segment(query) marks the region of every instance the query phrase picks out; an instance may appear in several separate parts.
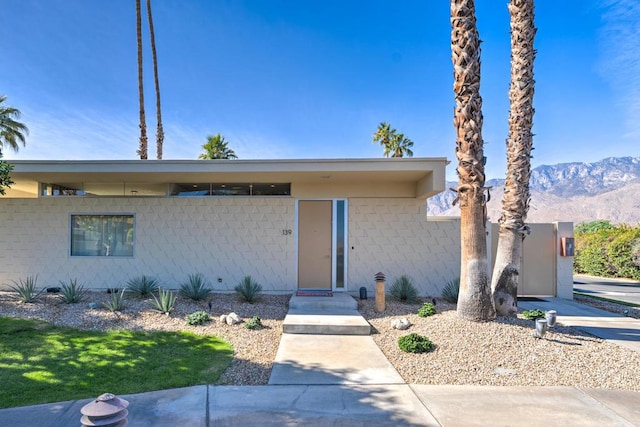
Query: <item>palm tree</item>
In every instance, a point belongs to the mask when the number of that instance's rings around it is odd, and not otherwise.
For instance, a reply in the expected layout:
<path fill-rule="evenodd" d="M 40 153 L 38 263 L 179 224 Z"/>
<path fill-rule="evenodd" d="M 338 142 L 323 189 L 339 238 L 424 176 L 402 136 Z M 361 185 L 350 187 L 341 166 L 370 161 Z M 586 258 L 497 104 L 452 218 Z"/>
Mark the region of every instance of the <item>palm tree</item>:
<path fill-rule="evenodd" d="M 483 116 L 481 111 L 482 103 L 479 90 L 480 84 L 480 43 L 476 22 L 474 0 L 451 0 L 451 34 L 452 60 L 454 68 L 454 84 L 453 88 L 455 97 L 454 124 L 457 133 L 456 140 L 457 173 L 459 178 L 456 201 L 460 203 L 461 217 L 461 261 L 460 284 L 457 312 L 458 316 L 464 319 L 474 321 L 488 321 L 496 318 L 488 280 L 488 264 L 486 242 L 486 202 L 484 197 L 485 183 L 482 129 Z"/>
<path fill-rule="evenodd" d="M 140 157 L 140 159 L 146 160 L 148 155 L 147 142 L 146 122 L 145 118 L 144 99 L 143 77 L 142 36 L 141 9 L 140 0 L 136 0 L 136 14 L 137 36 L 137 48 L 138 70 L 139 107 L 140 123 L 139 122 L 140 131 L 139 146 L 137 153 Z"/>
<path fill-rule="evenodd" d="M 382 121 L 373 135 L 373 143 L 378 143 L 384 147 L 383 155 L 386 157 L 404 157 L 405 155 L 408 157 L 412 157 L 413 153 L 410 147 L 413 147 L 413 142 L 402 134 L 397 134 L 395 129 L 391 128 L 390 124 Z"/>
<path fill-rule="evenodd" d="M 164 134 L 162 123 L 161 108 L 160 90 L 158 74 L 157 57 L 156 51 L 154 29 L 153 24 L 151 4 L 151 0 L 147 0 L 147 7 L 150 35 L 150 39 L 152 52 L 155 84 L 156 100 L 157 126 L 156 136 L 157 148 L 157 158 L 158 160 L 162 159 Z"/>
<path fill-rule="evenodd" d="M 511 82 L 509 92 L 510 103 L 509 124 L 509 135 L 507 141 L 507 168 L 499 230 L 498 246 L 492 279 L 492 288 L 494 303 L 497 313 L 501 315 L 514 315 L 517 311 L 517 290 L 523 239 L 528 230 L 525 222 L 529 206 L 530 194 L 529 185 L 531 170 L 530 160 L 533 147 L 533 138 L 532 129 L 534 110 L 533 105 L 534 87 L 533 68 L 535 56 L 534 41 L 536 30 L 534 22 L 534 0 L 511 0 L 508 7 L 511 19 Z"/>
<path fill-rule="evenodd" d="M 224 140 L 226 139 L 218 133 L 214 136 L 208 136 L 207 141 L 202 147 L 205 152 L 199 155 L 198 159 L 236 159 L 238 158 L 233 150 L 228 147 L 228 141 Z"/>
<path fill-rule="evenodd" d="M 18 121 L 21 115 L 20 111 L 15 108 L 3 105 L 7 98 L 5 95 L 0 95 L 0 157 L 2 157 L 2 148 L 8 146 L 16 152 L 19 150 L 20 142 L 24 147 L 26 140 L 25 135 L 28 135 L 28 129 L 26 125 Z"/>

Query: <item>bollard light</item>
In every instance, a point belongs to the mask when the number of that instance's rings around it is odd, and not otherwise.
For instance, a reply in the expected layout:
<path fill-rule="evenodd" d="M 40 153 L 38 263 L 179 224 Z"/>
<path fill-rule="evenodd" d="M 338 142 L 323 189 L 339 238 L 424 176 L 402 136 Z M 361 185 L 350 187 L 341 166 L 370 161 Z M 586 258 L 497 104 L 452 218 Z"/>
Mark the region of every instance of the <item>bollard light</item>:
<path fill-rule="evenodd" d="M 386 307 L 385 282 L 385 276 L 382 272 L 378 272 L 375 276 L 376 284 L 375 307 L 375 312 L 384 312 Z"/>
<path fill-rule="evenodd" d="M 127 419 L 128 413 L 127 409 L 129 402 L 110 393 L 104 393 L 91 402 L 81 408 L 82 415 L 81 420 L 82 426 L 95 426 L 122 427 L 127 425 L 128 421 Z"/>

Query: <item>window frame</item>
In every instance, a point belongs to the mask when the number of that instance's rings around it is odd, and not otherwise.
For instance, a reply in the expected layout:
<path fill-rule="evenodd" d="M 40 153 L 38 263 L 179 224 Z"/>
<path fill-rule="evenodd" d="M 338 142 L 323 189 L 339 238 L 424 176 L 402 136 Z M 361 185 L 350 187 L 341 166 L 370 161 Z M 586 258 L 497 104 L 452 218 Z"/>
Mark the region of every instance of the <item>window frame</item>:
<path fill-rule="evenodd" d="M 69 213 L 68 248 L 68 256 L 72 258 L 109 258 L 130 259 L 135 257 L 136 245 L 136 223 L 137 221 L 136 214 L 132 212 L 109 212 L 105 213 L 87 212 Z M 73 248 L 74 246 L 74 217 L 115 217 L 132 218 L 131 247 L 131 254 L 119 255 L 108 254 L 110 255 L 90 254 L 85 255 L 79 254 L 74 254 Z"/>

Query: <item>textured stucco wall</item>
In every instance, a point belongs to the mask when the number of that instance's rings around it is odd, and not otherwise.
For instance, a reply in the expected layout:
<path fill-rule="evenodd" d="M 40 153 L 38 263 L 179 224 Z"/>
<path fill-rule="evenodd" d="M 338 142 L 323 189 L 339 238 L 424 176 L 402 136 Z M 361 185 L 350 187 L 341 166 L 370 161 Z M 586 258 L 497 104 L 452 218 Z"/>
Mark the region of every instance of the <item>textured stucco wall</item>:
<path fill-rule="evenodd" d="M 191 273 L 202 272 L 217 290 L 230 291 L 241 278 L 248 274 L 262 284 L 265 291 L 283 292 L 296 290 L 295 201 L 293 198 L 52 198 L 0 200 L 0 285 L 37 274 L 40 286 L 56 286 L 59 281 L 74 278 L 92 288 L 122 287 L 132 277 L 144 274 L 158 278 L 164 287 L 175 288 Z M 422 295 L 438 295 L 446 281 L 459 276 L 460 254 L 460 225 L 458 220 L 427 221 L 424 201 L 404 198 L 349 198 L 348 271 L 348 291 L 356 294 L 360 286 L 365 286 L 373 293 L 373 276 L 379 271 L 386 273 L 389 286 L 395 277 L 406 274 L 412 277 Z M 70 214 L 91 214 L 135 214 L 135 245 L 133 258 L 105 257 L 69 257 L 70 231 Z M 293 234 L 283 234 L 282 230 L 293 230 Z"/>
<path fill-rule="evenodd" d="M 134 276 L 145 274 L 157 277 L 165 287 L 176 288 L 191 273 L 202 272 L 217 290 L 230 290 L 246 275 L 250 275 L 260 283 L 266 291 L 283 291 L 295 289 L 295 243 L 293 235 L 284 235 L 281 230 L 294 228 L 295 201 L 290 198 L 69 198 L 11 199 L 0 200 L 0 285 L 32 275 L 38 275 L 40 285 L 49 286 L 58 285 L 58 281 L 75 278 L 90 288 L 104 288 L 121 286 Z M 70 213 L 102 213 L 135 213 L 135 245 L 133 258 L 101 257 L 69 257 L 70 225 Z"/>
<path fill-rule="evenodd" d="M 355 198 L 349 200 L 349 267 L 348 278 L 350 291 L 355 292 L 362 286 L 367 287 L 370 296 L 374 289 L 374 275 L 378 272 L 383 272 L 387 277 L 387 287 L 391 285 L 394 279 L 404 274 L 411 276 L 421 295 L 439 296 L 443 287 L 447 281 L 459 277 L 460 265 L 460 223 L 458 219 L 435 221 L 427 220 L 425 201 L 413 199 L 401 199 Z"/>
<path fill-rule="evenodd" d="M 557 261 L 557 273 L 556 277 L 557 281 L 557 297 L 567 299 L 573 299 L 573 268 L 574 256 L 560 256 L 561 239 L 564 237 L 574 238 L 573 222 L 556 222 L 555 225 L 557 231 L 556 236 L 557 241 L 556 245 L 557 249 L 556 253 Z"/>

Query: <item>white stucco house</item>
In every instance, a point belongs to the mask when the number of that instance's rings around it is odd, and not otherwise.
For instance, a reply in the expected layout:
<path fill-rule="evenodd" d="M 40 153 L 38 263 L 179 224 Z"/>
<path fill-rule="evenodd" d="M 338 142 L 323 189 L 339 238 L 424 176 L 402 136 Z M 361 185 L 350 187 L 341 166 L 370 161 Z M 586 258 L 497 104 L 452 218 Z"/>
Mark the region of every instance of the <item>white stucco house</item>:
<path fill-rule="evenodd" d="M 41 286 L 54 286 L 73 278 L 93 289 L 122 287 L 129 279 L 143 274 L 158 278 L 164 287 L 176 288 L 192 273 L 203 273 L 218 291 L 230 291 L 245 275 L 251 275 L 268 292 L 293 292 L 299 289 L 328 289 L 356 294 L 362 285 L 373 291 L 375 273 L 382 271 L 390 282 L 404 273 L 412 277 L 422 295 L 438 295 L 446 282 L 460 276 L 460 220 L 426 217 L 426 198 L 445 190 L 445 158 L 404 158 L 400 159 L 230 160 L 12 161 L 14 184 L 0 200 L 0 285 L 37 274 Z"/>

